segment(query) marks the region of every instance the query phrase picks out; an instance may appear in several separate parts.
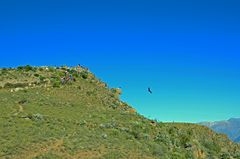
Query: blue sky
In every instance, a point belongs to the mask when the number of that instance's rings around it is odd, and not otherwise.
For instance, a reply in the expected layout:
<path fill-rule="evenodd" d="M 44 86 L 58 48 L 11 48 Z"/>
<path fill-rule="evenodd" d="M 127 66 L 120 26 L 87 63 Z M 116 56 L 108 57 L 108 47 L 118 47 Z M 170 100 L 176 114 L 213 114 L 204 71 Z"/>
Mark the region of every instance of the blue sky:
<path fill-rule="evenodd" d="M 0 2 L 0 54 L 1 58 L 0 67 L 12 67 L 29 64 L 34 65 L 68 65 L 73 66 L 79 63 L 86 66 L 99 77 L 113 87 L 122 87 L 123 91 L 122 99 L 130 104 L 146 117 L 155 118 L 161 121 L 179 121 L 192 122 L 220 120 L 232 117 L 240 117 L 240 12 L 240 2 L 236 0 L 181 0 L 144 0 L 98 1 L 92 0 L 84 1 L 62 0 L 44 0 L 28 1 L 9 0 Z M 147 87 L 152 87 L 153 95 L 147 94 Z"/>

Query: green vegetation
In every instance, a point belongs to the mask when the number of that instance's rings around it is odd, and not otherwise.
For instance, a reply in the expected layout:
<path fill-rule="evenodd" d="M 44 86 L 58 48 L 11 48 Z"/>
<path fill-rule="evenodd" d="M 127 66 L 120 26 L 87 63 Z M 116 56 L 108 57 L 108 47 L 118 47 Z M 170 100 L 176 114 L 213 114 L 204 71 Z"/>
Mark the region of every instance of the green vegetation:
<path fill-rule="evenodd" d="M 21 66 L 17 67 L 17 70 L 20 71 L 26 71 L 27 72 L 32 71 L 36 71 L 36 68 L 33 67 L 29 65 L 25 65 L 27 66 Z"/>
<path fill-rule="evenodd" d="M 81 75 L 83 79 L 87 79 L 88 78 L 88 74 L 85 70 L 84 72 L 81 72 Z"/>
<path fill-rule="evenodd" d="M 73 68 L 35 67 L 30 66 L 13 69 L 0 69 L 0 158 L 7 159 L 13 159 L 17 158 L 22 159 L 51 159 L 104 158 L 110 159 L 119 158 L 144 158 L 149 159 L 153 158 L 168 159 L 217 159 L 240 158 L 240 146 L 232 142 L 224 135 L 218 134 L 206 127 L 193 124 L 183 123 L 160 123 L 146 118 L 140 115 L 130 106 L 119 99 L 119 95 L 122 93 L 120 89 L 108 89 L 105 83 L 96 78 L 92 73 L 85 71 L 78 75 Z M 75 82 L 71 81 L 62 86 L 60 79 L 64 74 L 65 69 L 70 71 L 77 78 Z"/>

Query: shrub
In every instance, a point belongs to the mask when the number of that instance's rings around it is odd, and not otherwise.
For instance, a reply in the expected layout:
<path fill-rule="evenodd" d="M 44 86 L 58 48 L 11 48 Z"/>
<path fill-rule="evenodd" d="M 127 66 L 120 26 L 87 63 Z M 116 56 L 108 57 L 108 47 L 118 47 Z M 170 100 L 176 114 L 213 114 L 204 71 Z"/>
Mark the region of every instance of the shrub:
<path fill-rule="evenodd" d="M 16 88 L 20 87 L 20 88 L 28 86 L 28 83 L 6 83 L 4 86 L 4 88 Z"/>
<path fill-rule="evenodd" d="M 185 159 L 185 157 L 182 153 L 178 152 L 174 152 L 171 154 L 171 158 L 174 159 Z"/>
<path fill-rule="evenodd" d="M 55 81 L 53 84 L 54 89 L 55 88 L 59 88 L 61 85 L 62 84 L 58 81 Z"/>
<path fill-rule="evenodd" d="M 68 69 L 64 67 L 66 66 L 61 66 L 61 70 L 66 71 Z"/>
<path fill-rule="evenodd" d="M 49 72 L 54 72 L 55 71 L 53 67 L 50 67 L 48 68 Z"/>
<path fill-rule="evenodd" d="M 173 134 L 178 134 L 178 128 L 176 127 L 170 127 L 168 131 L 170 133 L 168 134 L 175 135 Z"/>
<path fill-rule="evenodd" d="M 34 71 L 33 67 L 29 65 L 27 65 L 24 67 L 25 71 L 29 72 L 27 71 Z"/>
<path fill-rule="evenodd" d="M 181 146 L 182 145 L 186 147 L 187 147 L 188 143 L 189 141 L 190 143 L 190 136 L 186 134 L 182 134 L 180 137 Z"/>
<path fill-rule="evenodd" d="M 56 76 L 51 76 L 50 79 L 53 80 L 58 80 L 60 78 Z"/>
<path fill-rule="evenodd" d="M 112 88 L 111 91 L 113 94 L 111 96 L 115 98 L 120 98 L 118 97 L 122 94 L 122 90 L 119 88 Z"/>
<path fill-rule="evenodd" d="M 39 77 L 40 75 L 36 73 L 34 75 L 35 77 Z"/>
<path fill-rule="evenodd" d="M 93 91 L 87 91 L 86 93 L 88 96 L 95 95 L 95 92 Z"/>
<path fill-rule="evenodd" d="M 170 135 L 168 135 L 164 133 L 159 133 L 157 134 L 159 135 L 155 136 L 154 141 L 158 143 L 163 143 L 167 145 L 171 145 L 171 140 L 169 136 Z"/>
<path fill-rule="evenodd" d="M 112 93 L 120 95 L 121 93 L 122 95 L 122 90 L 119 88 L 113 88 L 111 89 Z"/>
<path fill-rule="evenodd" d="M 6 68 L 2 68 L 4 69 L 1 69 L 1 74 L 7 74 L 8 70 Z"/>
<path fill-rule="evenodd" d="M 226 152 L 222 154 L 221 155 L 221 159 L 231 159 L 231 157 L 230 153 Z"/>
<path fill-rule="evenodd" d="M 19 71 L 23 70 L 24 67 L 22 66 L 18 66 L 20 67 L 17 67 L 18 72 Z"/>
<path fill-rule="evenodd" d="M 161 157 L 165 155 L 166 149 L 165 147 L 159 144 L 154 143 L 152 144 L 151 144 L 149 148 L 152 153 L 152 155 L 157 156 L 161 156 Z"/>
<path fill-rule="evenodd" d="M 58 72 L 58 76 L 61 77 L 63 77 L 65 75 L 64 72 Z"/>
<path fill-rule="evenodd" d="M 205 141 L 203 144 L 203 146 L 207 149 L 212 153 L 214 153 L 218 154 L 221 150 L 220 146 L 214 143 L 215 142 Z"/>
<path fill-rule="evenodd" d="M 43 71 L 44 70 L 41 66 L 39 69 L 39 71 Z"/>
<path fill-rule="evenodd" d="M 83 79 L 87 79 L 88 77 L 88 73 L 87 72 L 83 72 L 82 71 L 81 76 Z"/>
<path fill-rule="evenodd" d="M 233 156 L 236 158 L 240 158 L 240 152 L 238 152 Z"/>
<path fill-rule="evenodd" d="M 72 75 L 74 76 L 72 77 L 78 78 L 79 76 L 80 75 L 76 72 L 75 71 Z"/>
<path fill-rule="evenodd" d="M 114 109 L 118 108 L 118 105 L 115 103 L 113 103 L 109 106 L 112 106 L 110 107 Z"/>
<path fill-rule="evenodd" d="M 39 79 L 42 83 L 46 78 L 47 77 L 40 76 L 39 75 Z"/>

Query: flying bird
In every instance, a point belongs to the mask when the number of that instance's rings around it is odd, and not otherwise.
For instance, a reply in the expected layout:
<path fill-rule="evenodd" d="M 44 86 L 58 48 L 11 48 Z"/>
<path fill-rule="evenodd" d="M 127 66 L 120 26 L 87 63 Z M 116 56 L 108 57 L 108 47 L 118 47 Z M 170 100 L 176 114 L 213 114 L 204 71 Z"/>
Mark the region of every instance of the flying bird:
<path fill-rule="evenodd" d="M 152 92 L 149 86 L 148 91 L 148 92 L 152 94 Z"/>

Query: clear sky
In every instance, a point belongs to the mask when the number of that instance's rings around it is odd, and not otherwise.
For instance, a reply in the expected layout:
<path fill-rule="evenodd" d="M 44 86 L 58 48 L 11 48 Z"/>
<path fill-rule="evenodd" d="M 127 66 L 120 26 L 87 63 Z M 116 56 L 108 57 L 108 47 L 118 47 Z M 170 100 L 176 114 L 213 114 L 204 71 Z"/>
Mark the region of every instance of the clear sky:
<path fill-rule="evenodd" d="M 37 66 L 42 65 L 75 65 L 79 63 L 86 66 L 99 77 L 113 87 L 122 87 L 123 91 L 122 99 L 137 109 L 139 113 L 151 118 L 155 118 L 161 121 L 179 121 L 192 122 L 222 120 L 234 117 L 240 117 L 240 4 L 239 0 L 120 0 L 102 1 L 94 0 L 7 0 L 0 2 L 0 67 L 12 67 L 29 64 Z M 147 92 L 148 87 L 152 87 L 153 95 Z"/>

